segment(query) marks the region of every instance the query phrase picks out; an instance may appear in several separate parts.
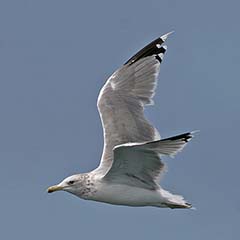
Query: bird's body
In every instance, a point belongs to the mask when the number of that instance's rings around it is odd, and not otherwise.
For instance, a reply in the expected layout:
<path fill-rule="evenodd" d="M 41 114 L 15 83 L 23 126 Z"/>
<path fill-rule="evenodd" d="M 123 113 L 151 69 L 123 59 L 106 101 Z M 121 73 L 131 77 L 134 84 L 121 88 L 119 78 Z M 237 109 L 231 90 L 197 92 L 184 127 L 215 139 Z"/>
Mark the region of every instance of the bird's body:
<path fill-rule="evenodd" d="M 72 175 L 74 176 L 69 177 L 68 181 L 71 181 L 72 178 L 77 179 L 79 188 L 72 189 L 68 189 L 69 192 L 81 198 L 86 200 L 90 200 L 118 205 L 134 206 L 138 207 L 143 206 L 168 207 L 173 208 L 189 208 L 191 205 L 185 202 L 183 198 L 178 195 L 174 195 L 163 189 L 159 185 L 159 188 L 155 190 L 132 186 L 125 184 L 117 183 L 113 183 L 106 181 L 101 177 L 93 171 L 94 172 Z"/>
<path fill-rule="evenodd" d="M 155 90 L 162 60 L 167 48 L 162 45 L 167 38 L 168 34 L 158 38 L 141 50 L 131 58 L 109 78 L 100 92 L 97 103 L 102 122 L 104 133 L 104 147 L 101 162 L 98 168 L 88 173 L 78 174 L 68 177 L 58 184 L 49 188 L 48 192 L 60 190 L 67 191 L 81 198 L 118 205 L 137 206 L 149 206 L 179 208 L 191 208 L 191 204 L 187 203 L 182 196 L 172 194 L 162 188 L 159 184 L 160 178 L 164 170 L 164 164 L 161 160 L 161 155 L 168 155 L 173 156 L 180 151 L 192 137 L 192 132 L 187 133 L 161 140 L 158 132 L 156 128 L 152 126 L 144 116 L 144 109 L 145 105 L 152 104 L 152 100 Z"/>
<path fill-rule="evenodd" d="M 95 190 L 83 199 L 91 200 L 108 203 L 116 205 L 137 206 L 135 207 L 145 206 L 168 207 L 173 207 L 175 204 L 175 207 L 183 207 L 187 208 L 190 207 L 190 204 L 185 203 L 181 197 L 177 195 L 177 203 L 176 201 L 175 196 L 168 192 L 160 188 L 156 190 L 152 190 L 131 186 L 124 184 L 111 184 L 100 181 L 96 181 L 94 185 L 96 190 Z M 179 204 L 179 200 L 181 200 L 181 205 Z"/>

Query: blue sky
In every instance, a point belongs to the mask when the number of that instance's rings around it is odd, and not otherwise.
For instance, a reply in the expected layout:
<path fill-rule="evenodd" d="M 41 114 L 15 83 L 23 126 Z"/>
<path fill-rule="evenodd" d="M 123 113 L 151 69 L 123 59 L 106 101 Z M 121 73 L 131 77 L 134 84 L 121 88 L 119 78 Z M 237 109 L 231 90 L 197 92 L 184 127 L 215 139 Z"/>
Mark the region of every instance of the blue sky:
<path fill-rule="evenodd" d="M 1 190 L 0 213 L 0 239 L 74 239 L 78 238 L 95 239 L 196 239 L 237 239 L 239 235 L 240 200 L 239 183 L 239 131 L 240 111 L 239 76 L 240 52 L 239 11 L 240 5 L 238 1 L 186 1 L 161 1 L 157 0 L 141 1 L 70 1 L 56 0 L 24 1 L 0 1 L 0 172 Z M 74 173 L 90 171 L 98 165 L 103 145 L 102 129 L 96 106 L 97 97 L 101 87 L 108 76 L 148 42 L 172 29 L 176 31 L 167 40 L 168 50 L 163 62 L 154 106 L 147 109 L 146 114 L 159 130 L 163 138 L 197 128 L 201 131 L 175 159 L 165 159 L 168 165 L 168 171 L 162 183 L 164 187 L 174 193 L 180 193 L 198 209 L 196 210 L 173 210 L 153 208 L 135 208 L 116 206 L 81 200 L 67 193 L 47 194 L 45 190 L 49 186 Z"/>

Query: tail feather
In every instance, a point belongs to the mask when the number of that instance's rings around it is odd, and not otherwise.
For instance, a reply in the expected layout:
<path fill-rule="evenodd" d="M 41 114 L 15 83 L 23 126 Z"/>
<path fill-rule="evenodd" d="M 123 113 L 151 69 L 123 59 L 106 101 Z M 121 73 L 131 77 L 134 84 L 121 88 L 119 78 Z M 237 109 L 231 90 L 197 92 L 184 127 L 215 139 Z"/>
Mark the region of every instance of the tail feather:
<path fill-rule="evenodd" d="M 192 205 L 190 203 L 186 202 L 182 195 L 176 195 L 169 192 L 165 190 L 161 189 L 161 195 L 166 199 L 165 203 L 162 204 L 165 205 L 165 206 L 173 209 L 176 208 L 183 208 L 188 209 L 192 208 Z"/>

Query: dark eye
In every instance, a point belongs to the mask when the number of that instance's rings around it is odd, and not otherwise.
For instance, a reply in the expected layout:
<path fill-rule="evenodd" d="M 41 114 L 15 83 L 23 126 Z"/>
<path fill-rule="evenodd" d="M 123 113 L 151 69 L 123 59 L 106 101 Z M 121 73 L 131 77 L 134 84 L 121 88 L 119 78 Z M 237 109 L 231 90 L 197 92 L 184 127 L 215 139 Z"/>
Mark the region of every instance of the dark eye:
<path fill-rule="evenodd" d="M 71 185 L 76 181 L 71 180 L 67 183 L 70 185 Z"/>

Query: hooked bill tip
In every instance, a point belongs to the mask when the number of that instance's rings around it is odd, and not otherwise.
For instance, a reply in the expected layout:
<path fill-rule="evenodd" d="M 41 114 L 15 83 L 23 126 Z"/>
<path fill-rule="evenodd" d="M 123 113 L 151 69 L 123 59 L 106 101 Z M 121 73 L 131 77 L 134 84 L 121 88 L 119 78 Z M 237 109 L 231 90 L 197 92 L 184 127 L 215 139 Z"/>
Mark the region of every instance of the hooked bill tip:
<path fill-rule="evenodd" d="M 49 193 L 53 193 L 51 192 L 59 191 L 63 189 L 62 187 L 58 185 L 55 185 L 50 187 L 47 189 L 48 194 Z"/>

